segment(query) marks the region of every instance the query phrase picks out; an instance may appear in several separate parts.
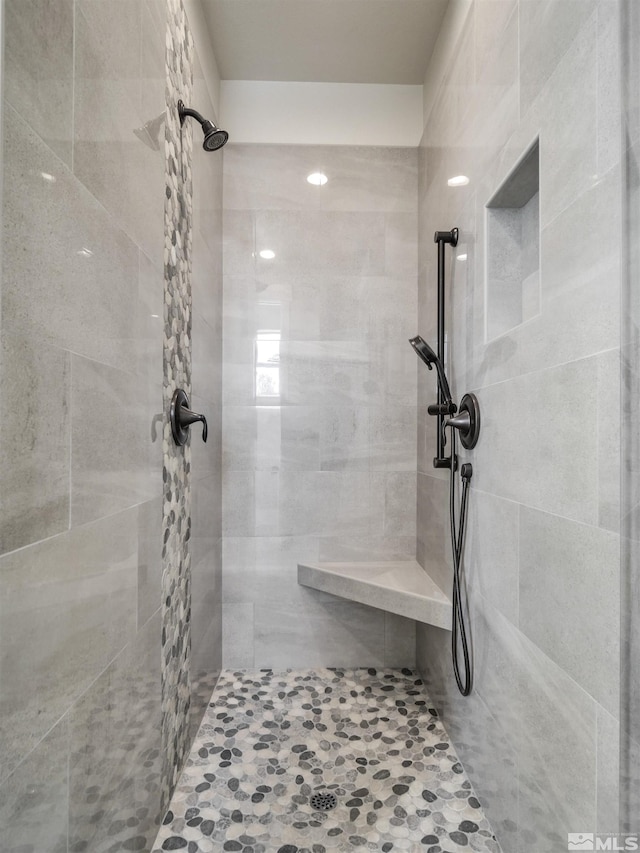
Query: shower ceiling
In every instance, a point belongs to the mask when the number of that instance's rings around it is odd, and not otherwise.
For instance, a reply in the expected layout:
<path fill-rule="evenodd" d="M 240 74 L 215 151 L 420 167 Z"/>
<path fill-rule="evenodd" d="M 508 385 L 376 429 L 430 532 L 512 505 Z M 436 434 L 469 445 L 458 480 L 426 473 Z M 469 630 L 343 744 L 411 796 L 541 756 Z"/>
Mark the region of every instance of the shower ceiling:
<path fill-rule="evenodd" d="M 422 84 L 426 70 L 449 0 L 201 0 L 222 79 L 343 83 Z"/>

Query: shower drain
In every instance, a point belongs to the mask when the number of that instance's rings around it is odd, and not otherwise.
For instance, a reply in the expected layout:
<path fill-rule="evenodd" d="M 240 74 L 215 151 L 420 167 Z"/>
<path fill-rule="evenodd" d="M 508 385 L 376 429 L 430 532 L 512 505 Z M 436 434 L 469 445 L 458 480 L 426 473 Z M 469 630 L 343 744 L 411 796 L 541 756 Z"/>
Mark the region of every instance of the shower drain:
<path fill-rule="evenodd" d="M 322 791 L 311 796 L 310 803 L 314 811 L 328 811 L 336 808 L 337 804 L 337 799 L 336 795 L 328 791 Z"/>

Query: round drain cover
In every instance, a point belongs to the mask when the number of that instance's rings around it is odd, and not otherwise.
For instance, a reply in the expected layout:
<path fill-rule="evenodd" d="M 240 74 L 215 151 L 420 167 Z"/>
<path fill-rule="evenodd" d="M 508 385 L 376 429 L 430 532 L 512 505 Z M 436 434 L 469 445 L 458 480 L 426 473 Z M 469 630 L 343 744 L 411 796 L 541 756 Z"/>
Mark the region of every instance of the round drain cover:
<path fill-rule="evenodd" d="M 337 799 L 336 795 L 328 791 L 322 791 L 312 795 L 310 799 L 311 808 L 316 811 L 327 811 L 336 808 L 337 804 Z"/>

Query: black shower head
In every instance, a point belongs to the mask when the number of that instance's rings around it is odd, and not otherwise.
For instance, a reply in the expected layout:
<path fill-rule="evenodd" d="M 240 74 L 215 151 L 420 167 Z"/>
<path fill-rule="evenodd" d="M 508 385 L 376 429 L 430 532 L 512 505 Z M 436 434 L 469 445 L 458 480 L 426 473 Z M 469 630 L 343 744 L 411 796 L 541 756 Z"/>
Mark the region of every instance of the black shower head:
<path fill-rule="evenodd" d="M 433 350 L 425 340 L 420 336 L 416 336 L 408 340 L 416 353 L 427 365 L 430 371 L 435 364 L 438 375 L 440 389 L 444 403 L 451 404 L 452 400 L 451 394 L 447 379 L 441 361 Z"/>
<path fill-rule="evenodd" d="M 178 110 L 181 126 L 188 116 L 196 119 L 202 127 L 204 135 L 203 147 L 205 151 L 214 151 L 225 145 L 228 140 L 228 133 L 220 129 L 210 121 L 204 118 L 200 113 L 193 109 L 186 107 L 180 99 L 178 102 Z"/>
<path fill-rule="evenodd" d="M 207 151 L 213 151 L 218 149 L 225 145 L 228 140 L 228 134 L 227 132 L 216 127 L 212 122 L 205 120 L 202 125 L 204 136 L 203 148 Z"/>

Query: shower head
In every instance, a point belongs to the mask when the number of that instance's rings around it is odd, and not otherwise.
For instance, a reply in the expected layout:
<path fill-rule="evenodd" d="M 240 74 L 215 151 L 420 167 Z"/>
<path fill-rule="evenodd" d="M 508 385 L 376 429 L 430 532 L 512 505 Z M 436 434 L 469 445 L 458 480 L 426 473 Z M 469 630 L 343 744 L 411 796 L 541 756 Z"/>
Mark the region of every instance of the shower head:
<path fill-rule="evenodd" d="M 420 336 L 416 336 L 408 340 L 416 353 L 425 363 L 430 370 L 435 365 L 438 375 L 439 385 L 444 403 L 449 404 L 453 403 L 450 390 L 446 376 L 441 361 L 433 350 L 425 340 Z"/>
<path fill-rule="evenodd" d="M 436 354 L 426 341 L 421 336 L 417 336 L 408 340 L 416 353 L 427 365 L 431 371 L 433 365 L 438 365 L 439 360 Z"/>
<path fill-rule="evenodd" d="M 204 134 L 204 138 L 203 147 L 205 151 L 214 151 L 225 145 L 228 140 L 228 133 L 225 131 L 218 128 L 210 121 L 205 121 L 202 126 Z"/>
<path fill-rule="evenodd" d="M 201 125 L 204 135 L 203 147 L 205 151 L 214 151 L 225 145 L 228 140 L 228 133 L 220 129 L 210 121 L 204 118 L 200 113 L 193 109 L 186 107 L 180 99 L 178 102 L 178 111 L 181 127 L 184 123 L 186 117 L 191 117 L 196 119 Z"/>

